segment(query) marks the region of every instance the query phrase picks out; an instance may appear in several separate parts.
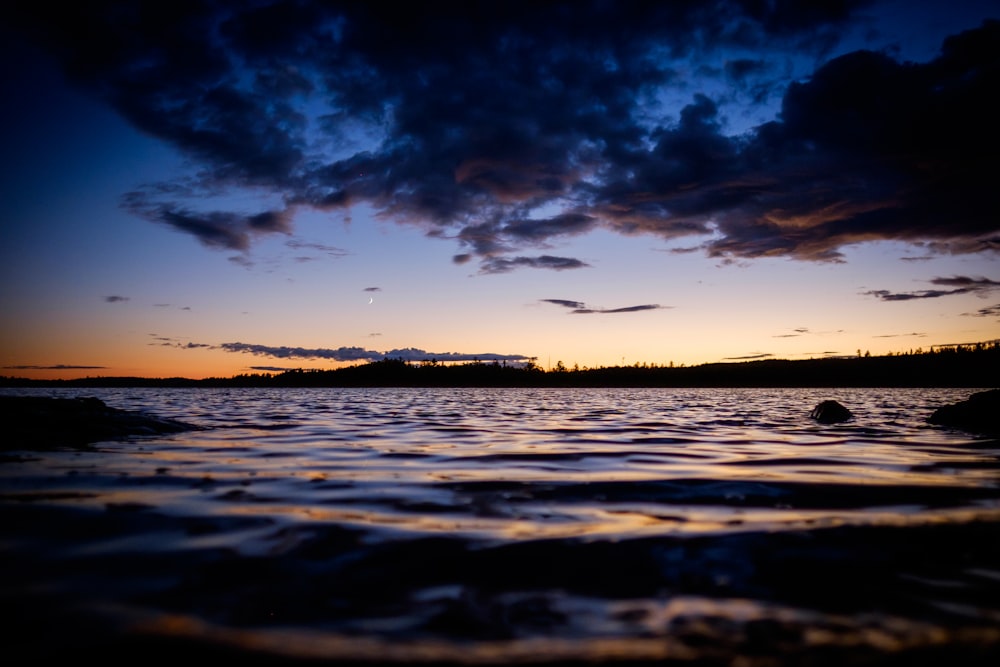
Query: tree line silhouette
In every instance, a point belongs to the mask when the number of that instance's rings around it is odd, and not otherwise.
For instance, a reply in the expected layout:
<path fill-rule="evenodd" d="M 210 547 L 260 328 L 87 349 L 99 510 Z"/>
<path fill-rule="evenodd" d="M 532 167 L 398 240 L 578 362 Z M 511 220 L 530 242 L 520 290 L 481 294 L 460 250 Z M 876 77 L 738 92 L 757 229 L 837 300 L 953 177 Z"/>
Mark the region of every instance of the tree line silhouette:
<path fill-rule="evenodd" d="M 40 380 L 0 376 L 0 387 L 436 387 L 994 387 L 1000 384 L 1000 340 L 981 343 L 943 346 L 929 349 L 875 356 L 858 351 L 858 356 L 801 360 L 770 359 L 685 366 L 639 364 L 591 368 L 568 368 L 560 361 L 547 371 L 531 360 L 523 364 L 473 362 L 447 365 L 431 359 L 415 362 L 387 357 L 376 361 L 330 370 L 295 369 L 277 373 L 240 374 L 227 378 L 188 379 L 182 378 L 93 377 L 66 380 Z"/>

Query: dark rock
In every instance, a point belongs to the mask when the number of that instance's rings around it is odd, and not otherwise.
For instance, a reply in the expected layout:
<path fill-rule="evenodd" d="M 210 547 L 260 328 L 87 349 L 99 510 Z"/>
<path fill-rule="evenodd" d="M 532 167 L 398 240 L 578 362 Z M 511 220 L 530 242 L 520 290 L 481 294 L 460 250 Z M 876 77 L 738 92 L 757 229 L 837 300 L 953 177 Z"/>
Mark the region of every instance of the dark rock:
<path fill-rule="evenodd" d="M 928 423 L 950 427 L 985 435 L 1000 435 L 1000 388 L 973 394 L 967 400 L 952 404 L 939 407 L 927 419 Z"/>
<path fill-rule="evenodd" d="M 0 422 L 5 433 L 2 450 L 43 449 L 59 447 L 84 447 L 98 441 L 124 439 L 131 436 L 167 434 L 199 429 L 200 427 L 174 420 L 162 418 L 138 412 L 121 410 L 109 407 L 102 401 L 94 397 L 64 398 L 13 396 L 0 396 Z"/>
<path fill-rule="evenodd" d="M 834 400 L 827 400 L 819 403 L 810 413 L 810 417 L 821 423 L 828 424 L 844 422 L 853 418 L 853 414 L 844 406 Z"/>

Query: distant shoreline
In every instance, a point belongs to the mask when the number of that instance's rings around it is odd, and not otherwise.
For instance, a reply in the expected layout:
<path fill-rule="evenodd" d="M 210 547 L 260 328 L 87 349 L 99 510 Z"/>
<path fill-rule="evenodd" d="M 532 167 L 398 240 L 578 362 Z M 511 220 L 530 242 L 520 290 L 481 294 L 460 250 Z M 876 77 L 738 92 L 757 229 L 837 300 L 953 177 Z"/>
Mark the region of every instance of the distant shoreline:
<path fill-rule="evenodd" d="M 448 365 L 429 360 L 417 363 L 391 358 L 333 370 L 291 370 L 280 373 L 243 374 L 227 378 L 191 379 L 187 378 L 93 377 L 65 380 L 47 380 L 0 376 L 0 388 L 150 387 L 169 388 L 201 387 L 218 388 L 257 387 L 268 388 L 317 387 L 533 387 L 627 388 L 631 387 L 700 388 L 947 387 L 992 388 L 1000 384 L 1000 343 L 995 342 L 939 349 L 915 354 L 798 360 L 759 360 L 735 363 L 717 363 L 680 367 L 637 364 L 630 366 L 566 369 L 561 364 L 547 371 L 535 365 L 519 366 L 479 362 Z"/>

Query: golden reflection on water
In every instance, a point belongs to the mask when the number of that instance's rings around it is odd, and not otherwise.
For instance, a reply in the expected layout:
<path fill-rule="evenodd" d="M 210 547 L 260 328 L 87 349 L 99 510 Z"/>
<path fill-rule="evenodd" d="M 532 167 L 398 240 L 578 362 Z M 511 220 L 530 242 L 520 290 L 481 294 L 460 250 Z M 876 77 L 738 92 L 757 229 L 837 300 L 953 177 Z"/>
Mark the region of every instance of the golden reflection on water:
<path fill-rule="evenodd" d="M 744 655 L 729 664 L 775 664 L 776 656 L 810 665 L 820 658 L 829 659 L 831 651 L 850 649 L 872 658 L 871 650 L 885 657 L 906 653 L 911 656 L 939 647 L 975 649 L 1000 641 L 1000 627 L 982 627 L 954 630 L 897 616 L 874 614 L 862 619 L 815 613 L 809 610 L 743 599 L 674 596 L 664 601 L 644 600 L 612 603 L 578 598 L 564 601 L 566 613 L 606 619 L 607 631 L 572 637 L 533 636 L 503 640 L 381 639 L 374 635 L 343 634 L 292 627 L 245 629 L 220 626 L 180 614 L 139 613 L 129 609 L 127 625 L 129 634 L 236 647 L 259 657 L 267 655 L 297 659 L 392 664 L 440 664 L 485 665 L 577 662 L 599 664 L 671 661 L 693 662 Z M 782 629 L 785 640 L 765 647 L 747 630 L 756 623 Z M 626 618 L 631 631 L 626 638 L 613 630 Z M 101 610 L 108 615 L 122 610 Z"/>

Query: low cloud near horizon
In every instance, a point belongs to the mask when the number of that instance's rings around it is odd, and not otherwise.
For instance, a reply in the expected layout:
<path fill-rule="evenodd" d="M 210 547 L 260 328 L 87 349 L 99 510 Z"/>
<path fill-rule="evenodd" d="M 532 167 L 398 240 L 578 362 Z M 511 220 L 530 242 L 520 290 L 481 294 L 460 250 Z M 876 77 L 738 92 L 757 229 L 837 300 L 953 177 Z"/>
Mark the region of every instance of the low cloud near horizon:
<path fill-rule="evenodd" d="M 421 227 L 428 236 L 456 241 L 455 262 L 478 261 L 481 274 L 503 273 L 526 268 L 569 270 L 588 266 L 579 258 L 531 252 L 597 230 L 677 241 L 724 262 L 769 257 L 837 263 L 851 244 L 883 240 L 909 242 L 935 254 L 995 253 L 1000 247 L 993 182 L 1000 142 L 993 99 L 1000 84 L 1000 21 L 992 20 L 945 39 L 937 56 L 925 62 L 903 62 L 880 50 L 831 51 L 864 16 L 869 3 L 853 0 L 808 5 L 718 0 L 709 12 L 698 2 L 624 3 L 591 2 L 399 3 L 388 12 L 379 4 L 277 2 L 207 3 L 186 6 L 71 3 L 54 12 L 48 3 L 17 3 L 12 21 L 59 59 L 71 81 L 114 109 L 135 128 L 178 149 L 190 160 L 190 170 L 174 181 L 151 183 L 122 195 L 125 210 L 217 249 L 245 254 L 263 237 L 292 234 L 298 211 L 326 212 L 340 220 L 356 205 L 368 205 L 383 219 Z M 255 211 L 227 210 L 227 196 L 253 190 L 270 196 L 271 203 Z M 933 292 L 900 295 L 874 290 L 879 299 L 932 298 Z M 337 255 L 340 249 L 310 245 L 309 250 Z"/>
<path fill-rule="evenodd" d="M 323 348 L 310 348 L 279 346 L 271 346 L 234 342 L 219 344 L 216 348 L 231 352 L 285 359 L 293 358 L 310 359 L 322 359 L 345 362 L 354 361 L 376 361 L 386 358 L 417 362 L 435 360 L 441 362 L 493 361 L 525 361 L 532 357 L 525 355 L 488 353 L 430 352 L 415 348 L 407 348 L 384 351 L 375 351 L 357 347 Z"/>
<path fill-rule="evenodd" d="M 7 370 L 99 370 L 109 368 L 105 366 L 89 365 L 57 364 L 52 365 L 16 365 L 2 366 Z"/>

